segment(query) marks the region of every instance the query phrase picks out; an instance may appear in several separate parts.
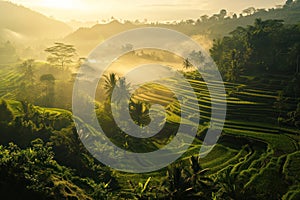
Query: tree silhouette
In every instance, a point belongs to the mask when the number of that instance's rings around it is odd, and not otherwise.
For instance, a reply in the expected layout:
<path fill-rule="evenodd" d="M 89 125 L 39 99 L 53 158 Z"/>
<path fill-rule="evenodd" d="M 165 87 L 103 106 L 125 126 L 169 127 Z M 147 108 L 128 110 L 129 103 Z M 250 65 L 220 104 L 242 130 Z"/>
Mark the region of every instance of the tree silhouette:
<path fill-rule="evenodd" d="M 233 49 L 231 53 L 231 61 L 230 65 L 227 69 L 226 77 L 227 81 L 230 81 L 235 82 L 239 80 L 240 76 L 243 71 L 242 66 L 240 63 L 240 59 L 242 59 L 240 53 L 235 49 Z"/>
<path fill-rule="evenodd" d="M 185 60 L 184 58 L 183 65 L 184 70 L 185 69 L 189 69 L 193 67 L 193 66 L 187 57 Z"/>
<path fill-rule="evenodd" d="M 227 11 L 225 9 L 221 9 L 223 10 L 220 10 L 219 17 L 222 21 L 223 20 L 227 14 Z"/>
<path fill-rule="evenodd" d="M 118 76 L 114 73 L 109 73 L 111 74 L 103 76 L 105 77 L 104 89 L 106 90 L 106 92 L 107 97 L 110 101 L 111 97 L 111 96 L 116 85 L 118 80 L 119 80 Z"/>
<path fill-rule="evenodd" d="M 0 98 L 0 124 L 6 124 L 13 120 L 14 117 L 13 114 L 9 108 L 6 101 L 2 99 L 2 101 Z"/>
<path fill-rule="evenodd" d="M 202 169 L 199 163 L 199 158 L 191 156 L 190 160 L 191 166 L 189 167 L 184 166 L 182 162 L 180 163 L 174 164 L 168 167 L 166 177 L 162 184 L 165 188 L 164 187 L 164 192 L 167 196 L 168 199 L 212 199 L 212 192 L 215 191 L 213 180 L 205 174 L 210 170 L 206 169 Z"/>
<path fill-rule="evenodd" d="M 50 54 L 47 59 L 50 63 L 56 66 L 58 66 L 62 69 L 65 69 L 67 63 L 68 64 L 69 64 L 73 62 L 72 58 L 76 55 L 76 50 L 73 45 L 69 45 L 62 43 L 57 43 L 54 43 L 55 45 L 44 50 L 48 53 L 50 53 Z"/>
<path fill-rule="evenodd" d="M 129 99 L 130 95 L 129 97 L 129 92 L 130 84 L 127 83 L 125 78 L 123 77 L 119 79 L 116 85 L 116 99 L 117 103 L 130 103 L 128 102 L 123 102 L 123 100 L 128 99 Z"/>
<path fill-rule="evenodd" d="M 140 101 L 132 99 L 131 99 L 129 107 L 130 107 L 130 113 L 132 118 L 136 123 L 137 125 L 142 126 L 146 125 L 150 123 L 149 110 L 149 106 L 147 103 Z"/>
<path fill-rule="evenodd" d="M 44 101 L 43 101 L 46 106 L 52 106 L 54 102 L 54 97 L 55 93 L 54 91 L 55 79 L 53 75 L 51 74 L 45 74 L 40 77 L 40 81 L 44 83 L 45 85 L 44 91 L 45 93 L 44 98 L 43 96 Z"/>
<path fill-rule="evenodd" d="M 224 59 L 223 56 L 224 52 L 224 48 L 223 41 L 221 39 L 217 39 L 213 41 L 213 46 L 210 50 L 211 55 L 215 62 L 216 62 L 217 66 L 221 72 L 224 72 L 225 70 L 223 66 Z"/>
<path fill-rule="evenodd" d="M 34 85 L 35 80 L 34 67 L 34 59 L 29 59 L 22 62 L 22 64 L 20 66 L 20 70 L 22 74 L 22 77 L 21 82 L 18 87 L 16 96 L 18 100 L 31 102 L 33 103 L 36 98 L 36 93 L 38 89 L 37 89 L 36 85 Z"/>
<path fill-rule="evenodd" d="M 33 67 L 35 60 L 33 59 L 30 59 L 26 60 L 22 63 L 20 67 L 21 67 L 21 71 L 23 72 L 23 79 L 28 82 L 32 85 L 33 84 L 35 75 L 34 74 Z"/>

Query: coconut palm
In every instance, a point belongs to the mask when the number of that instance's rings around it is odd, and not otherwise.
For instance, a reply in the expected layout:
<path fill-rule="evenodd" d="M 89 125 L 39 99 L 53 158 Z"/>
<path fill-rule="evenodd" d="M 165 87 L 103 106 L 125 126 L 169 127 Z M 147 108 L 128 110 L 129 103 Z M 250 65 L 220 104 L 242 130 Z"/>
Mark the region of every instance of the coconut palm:
<path fill-rule="evenodd" d="M 124 102 L 124 100 L 129 99 L 130 95 L 129 92 L 130 84 L 127 83 L 125 78 L 123 77 L 122 79 L 121 77 L 115 85 L 115 99 L 118 104 L 123 103 L 127 103 L 127 104 L 130 102 Z"/>
<path fill-rule="evenodd" d="M 185 69 L 189 69 L 193 67 L 192 63 L 190 62 L 188 58 L 186 58 L 185 60 L 184 58 L 183 65 L 184 70 Z"/>
<path fill-rule="evenodd" d="M 110 99 L 114 89 L 116 85 L 119 78 L 118 77 L 115 73 L 111 73 L 108 75 L 103 76 L 105 77 L 105 81 L 104 88 L 106 90 L 106 94 L 109 99 Z"/>
<path fill-rule="evenodd" d="M 212 199 L 212 192 L 216 190 L 212 179 L 205 174 L 210 170 L 204 169 L 199 165 L 199 158 L 191 156 L 190 160 L 191 166 L 189 167 L 183 167 L 183 163 L 174 165 L 168 168 L 167 173 L 166 179 L 163 183 L 165 187 L 164 193 L 167 193 L 169 199 L 185 199 L 189 198 L 194 199 Z"/>
<path fill-rule="evenodd" d="M 149 105 L 147 103 L 140 101 L 132 99 L 130 102 L 130 112 L 131 116 L 137 125 L 141 126 L 146 125 L 150 122 L 149 111 Z"/>
<path fill-rule="evenodd" d="M 191 190 L 193 189 L 190 185 L 189 180 L 186 178 L 185 173 L 180 164 L 177 164 L 172 166 L 168 167 L 166 177 L 163 183 L 164 189 L 163 193 L 167 194 L 168 199 L 183 199 L 191 197 Z"/>

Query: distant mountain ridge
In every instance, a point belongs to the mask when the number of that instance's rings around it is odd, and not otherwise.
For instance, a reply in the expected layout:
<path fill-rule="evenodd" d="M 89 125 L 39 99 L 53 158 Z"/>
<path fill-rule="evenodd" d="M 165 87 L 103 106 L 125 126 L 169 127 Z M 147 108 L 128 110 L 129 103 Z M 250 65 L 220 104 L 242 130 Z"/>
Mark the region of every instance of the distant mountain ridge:
<path fill-rule="evenodd" d="M 263 20 L 269 20 L 274 19 L 279 20 L 283 20 L 285 24 L 299 24 L 300 22 L 300 0 L 294 0 L 292 3 L 284 5 L 280 8 L 275 9 L 273 8 L 268 10 L 262 9 L 258 9 L 252 14 L 248 16 L 244 16 L 236 19 L 226 20 L 225 19 L 223 23 L 219 23 L 211 27 L 211 32 L 216 35 L 225 35 L 229 33 L 235 29 L 239 26 L 245 27 L 245 26 L 253 24 L 255 19 L 260 18 Z"/>
<path fill-rule="evenodd" d="M 0 41 L 11 40 L 33 39 L 56 38 L 62 37 L 72 32 L 72 30 L 69 26 L 64 23 L 57 20 L 52 19 L 30 9 L 5 1 L 0 1 L 0 11 L 1 15 L 0 22 Z"/>
<path fill-rule="evenodd" d="M 107 24 L 98 24 L 90 28 L 81 28 L 70 34 L 64 39 L 66 42 L 74 44 L 82 54 L 86 54 L 94 48 L 102 41 L 120 32 L 135 28 L 148 27 L 160 27 L 172 29 L 181 32 L 190 36 L 197 35 L 208 35 L 212 39 L 222 37 L 228 34 L 239 26 L 245 27 L 245 26 L 253 24 L 256 18 L 261 18 L 262 20 L 275 19 L 284 20 L 286 24 L 296 24 L 300 22 L 300 0 L 297 0 L 289 5 L 285 5 L 281 8 L 265 10 L 266 9 L 254 9 L 255 11 L 251 14 L 244 16 L 227 18 L 222 16 L 221 12 L 210 17 L 206 16 L 202 16 L 197 20 L 188 20 L 175 24 L 167 24 L 157 23 L 147 24 L 126 22 L 128 23 L 121 23 L 115 20 Z"/>

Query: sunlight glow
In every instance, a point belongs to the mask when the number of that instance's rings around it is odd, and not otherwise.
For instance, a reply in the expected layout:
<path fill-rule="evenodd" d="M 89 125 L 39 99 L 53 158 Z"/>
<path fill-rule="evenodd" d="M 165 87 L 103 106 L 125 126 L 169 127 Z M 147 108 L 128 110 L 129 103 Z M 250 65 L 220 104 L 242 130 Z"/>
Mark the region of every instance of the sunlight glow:
<path fill-rule="evenodd" d="M 79 4 L 78 1 L 70 0 L 42 0 L 41 5 L 41 6 L 49 8 L 62 9 L 70 9 L 79 8 Z"/>
<path fill-rule="evenodd" d="M 7 0 L 15 3 L 20 4 L 42 13 L 48 16 L 52 16 L 61 20 L 66 21 L 74 19 L 86 21 L 102 19 L 108 19 L 112 17 L 133 20 L 139 19 L 142 20 L 146 18 L 151 21 L 164 21 L 188 19 L 195 19 L 205 14 L 210 15 L 217 13 L 222 9 L 225 9 L 230 12 L 240 13 L 244 9 L 254 5 L 258 8 L 264 7 L 265 8 L 275 7 L 275 5 L 283 5 L 286 0 L 252 0 L 251 3 L 249 1 L 233 0 L 226 3 L 221 0 L 192 0 L 188 1 L 184 0 L 150 0 L 146 1 L 134 0 L 57 0 Z"/>

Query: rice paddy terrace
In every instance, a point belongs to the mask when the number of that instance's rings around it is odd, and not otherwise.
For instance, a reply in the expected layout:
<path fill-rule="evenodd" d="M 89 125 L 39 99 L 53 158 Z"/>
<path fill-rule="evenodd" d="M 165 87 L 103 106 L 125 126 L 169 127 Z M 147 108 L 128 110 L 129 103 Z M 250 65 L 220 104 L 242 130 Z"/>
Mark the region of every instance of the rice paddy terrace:
<path fill-rule="evenodd" d="M 231 167 L 231 171 L 235 171 L 246 177 L 245 186 L 251 182 L 259 181 L 259 177 L 263 176 L 268 169 L 273 169 L 287 178 L 293 177 L 293 183 L 289 191 L 285 196 L 286 199 L 297 199 L 300 194 L 300 187 L 298 183 L 300 180 L 300 166 L 299 162 L 300 154 L 299 146 L 300 142 L 300 130 L 290 127 L 285 127 L 279 126 L 277 121 L 278 113 L 274 108 L 274 103 L 278 95 L 278 91 L 283 87 L 279 84 L 266 83 L 262 81 L 258 82 L 250 81 L 252 82 L 241 84 L 225 83 L 226 91 L 227 115 L 223 131 L 218 143 L 206 157 L 200 158 L 200 161 L 203 168 L 209 168 L 211 176 L 226 168 Z M 200 137 L 195 141 L 181 159 L 186 160 L 192 155 L 198 155 L 199 151 L 201 134 L 205 133 L 209 125 L 210 113 L 210 96 L 204 81 L 192 78 L 188 74 L 189 81 L 197 95 L 197 99 L 192 99 L 182 105 L 188 108 L 190 104 L 197 103 L 199 106 L 201 116 L 199 133 Z M 144 86 L 143 91 L 135 96 L 136 99 L 164 105 L 170 104 L 169 120 L 178 122 L 180 106 L 177 103 L 169 104 L 174 100 L 171 92 L 162 87 L 156 87 L 155 91 L 152 87 Z M 1 82 L 0 87 L 0 97 L 6 99 L 15 99 L 15 95 L 13 91 L 17 88 L 21 75 L 7 66 L 6 68 L 1 68 L 0 78 Z M 145 174 L 127 174 L 116 172 L 115 174 L 120 184 L 126 187 L 128 179 L 140 181 L 146 181 L 149 176 L 154 177 L 153 182 L 160 182 L 165 171 L 161 171 Z M 174 88 L 185 93 L 185 89 L 175 83 Z M 293 107 L 295 103 L 293 99 L 287 101 L 288 107 Z M 194 110 L 190 109 L 191 118 Z M 216 84 L 216 91 L 218 91 L 218 84 Z"/>
<path fill-rule="evenodd" d="M 22 75 L 18 72 L 16 67 L 10 66 L 0 67 L 0 97 L 3 98 L 14 99 L 15 97 L 15 92 L 14 92 L 20 84 L 21 76 Z"/>
<path fill-rule="evenodd" d="M 274 107 L 274 103 L 278 95 L 278 91 L 282 90 L 282 85 L 276 83 L 276 79 L 266 83 L 265 81 L 257 82 L 251 82 L 243 84 L 224 83 L 226 88 L 227 116 L 223 131 L 218 143 L 206 157 L 200 158 L 200 161 L 203 168 L 209 168 L 212 175 L 228 167 L 232 168 L 232 172 L 238 172 L 246 177 L 245 185 L 253 181 L 257 181 L 267 170 L 272 168 L 280 174 L 286 176 L 290 173 L 297 177 L 299 176 L 300 166 L 295 159 L 300 153 L 299 149 L 300 139 L 300 131 L 296 128 L 283 127 L 279 125 L 277 120 L 278 112 Z M 199 107 L 201 116 L 199 132 L 205 132 L 210 117 L 210 95 L 207 89 L 205 82 L 193 79 L 188 79 L 198 97 L 180 106 L 188 106 L 193 103 L 199 103 Z M 172 97 L 172 93 L 168 94 L 169 91 L 162 87 L 151 88 L 151 86 L 143 86 L 144 91 L 136 96 L 137 99 L 154 103 L 165 105 L 173 101 Z M 183 160 L 188 160 L 190 155 L 198 155 L 201 142 L 196 141 L 183 156 Z M 168 119 L 176 121 L 181 117 L 176 115 L 180 109 L 179 105 L 175 103 L 171 105 L 173 112 L 169 112 Z M 291 199 L 299 197 L 299 192 L 300 186 L 296 184 L 291 188 L 290 192 L 286 194 L 285 198 Z M 184 90 L 181 85 L 174 82 L 174 90 L 177 91 Z M 293 107 L 295 103 L 294 99 L 289 99 L 287 103 L 287 107 Z M 141 174 L 138 178 L 146 180 L 147 176 Z M 216 91 L 220 90 L 220 85 L 216 83 Z M 195 110 L 189 110 L 191 116 Z M 152 173 L 148 176 L 158 176 Z M 283 79 L 282 84 L 287 81 Z M 125 177 L 120 176 L 121 180 Z"/>

